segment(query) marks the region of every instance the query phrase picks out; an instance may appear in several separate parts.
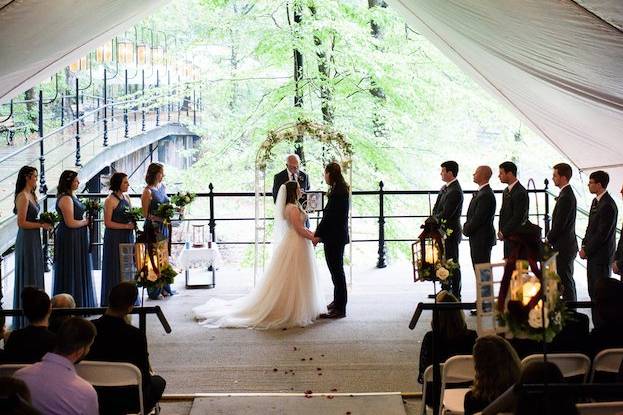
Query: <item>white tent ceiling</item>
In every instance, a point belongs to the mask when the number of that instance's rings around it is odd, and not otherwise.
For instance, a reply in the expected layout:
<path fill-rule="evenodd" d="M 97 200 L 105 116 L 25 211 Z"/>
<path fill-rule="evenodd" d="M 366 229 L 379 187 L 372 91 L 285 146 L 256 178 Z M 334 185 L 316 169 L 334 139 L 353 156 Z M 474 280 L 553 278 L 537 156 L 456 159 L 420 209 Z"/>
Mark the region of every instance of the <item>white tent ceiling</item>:
<path fill-rule="evenodd" d="M 619 186 L 623 181 L 623 0 L 389 0 L 390 4 L 402 13 L 409 24 L 424 35 L 445 54 L 581 169 L 585 171 L 604 168 L 614 174 L 614 185 Z M 135 22 L 166 0 L 0 0 L 0 103 L 34 85 Z"/>

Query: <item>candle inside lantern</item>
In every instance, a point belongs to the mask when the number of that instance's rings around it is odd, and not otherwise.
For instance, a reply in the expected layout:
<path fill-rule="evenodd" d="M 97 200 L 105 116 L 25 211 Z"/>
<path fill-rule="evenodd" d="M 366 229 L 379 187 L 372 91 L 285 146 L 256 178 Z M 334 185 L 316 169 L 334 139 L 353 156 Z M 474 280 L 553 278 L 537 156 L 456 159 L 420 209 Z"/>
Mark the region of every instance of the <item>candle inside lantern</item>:
<path fill-rule="evenodd" d="M 541 287 L 539 280 L 534 276 L 530 276 L 529 279 L 524 282 L 522 288 L 522 304 L 527 305 L 530 301 L 538 292 Z"/>
<path fill-rule="evenodd" d="M 434 264 L 438 262 L 438 251 L 437 247 L 432 240 L 427 240 L 425 244 L 425 251 L 424 262 L 428 263 L 429 264 Z"/>

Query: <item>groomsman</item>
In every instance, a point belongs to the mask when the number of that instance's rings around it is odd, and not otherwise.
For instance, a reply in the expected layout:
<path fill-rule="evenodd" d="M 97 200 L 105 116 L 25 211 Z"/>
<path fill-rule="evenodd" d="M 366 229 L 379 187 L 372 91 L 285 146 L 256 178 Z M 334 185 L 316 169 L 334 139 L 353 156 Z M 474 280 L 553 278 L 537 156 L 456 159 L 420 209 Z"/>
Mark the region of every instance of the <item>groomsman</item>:
<path fill-rule="evenodd" d="M 553 174 L 552 178 L 554 183 L 560 190 L 552 216 L 551 228 L 546 236 L 547 240 L 558 253 L 556 260 L 558 276 L 559 274 L 563 288 L 562 296 L 565 301 L 576 301 L 577 297 L 575 284 L 573 276 L 574 270 L 574 263 L 578 250 L 578 246 L 575 231 L 576 214 L 577 204 L 575 195 L 569 183 L 572 174 L 572 170 L 571 166 L 565 163 L 558 163 L 553 168 Z"/>
<path fill-rule="evenodd" d="M 459 265 L 459 244 L 461 240 L 461 230 L 460 217 L 462 212 L 463 194 L 461 187 L 457 179 L 459 168 L 458 164 L 454 161 L 447 161 L 441 164 L 441 179 L 446 183 L 441 189 L 433 209 L 433 215 L 439 221 L 445 220 L 446 228 L 452 231 L 445 241 L 445 251 L 446 259 L 452 259 Z M 450 291 L 460 300 L 461 282 L 461 275 L 459 267 L 448 280 L 449 284 L 442 285 L 443 289 Z"/>
<path fill-rule="evenodd" d="M 499 222 L 498 239 L 504 241 L 504 258 L 507 259 L 511 251 L 511 244 L 507 237 L 517 232 L 520 228 L 528 219 L 529 203 L 529 199 L 527 191 L 522 185 L 517 178 L 517 167 L 513 162 L 507 161 L 499 165 L 499 180 L 503 183 L 508 184 L 507 188 L 503 191 L 502 204 L 500 212 Z"/>
<path fill-rule="evenodd" d="M 591 205 L 588 224 L 579 254 L 581 258 L 587 260 L 587 273 L 589 296 L 594 300 L 596 281 L 610 277 L 615 251 L 616 224 L 618 212 L 615 202 L 606 189 L 609 182 L 609 175 L 604 171 L 599 170 L 590 174 L 588 186 L 590 192 L 596 196 L 593 200 Z M 593 321 L 595 324 L 595 314 L 593 314 Z"/>
<path fill-rule="evenodd" d="M 467 219 L 463 226 L 463 234 L 469 238 L 471 258 L 473 266 L 480 263 L 491 263 L 491 249 L 496 243 L 496 235 L 493 223 L 496 209 L 496 202 L 494 193 L 489 184 L 489 181 L 492 176 L 492 169 L 488 166 L 478 166 L 473 175 L 473 181 L 479 186 L 477 191 L 473 195 L 468 208 L 467 215 Z"/>
<path fill-rule="evenodd" d="M 623 273 L 623 236 L 620 236 L 615 255 L 614 261 L 612 265 L 612 269 L 615 274 L 622 275 Z M 620 192 L 623 197 L 623 186 L 620 191 Z"/>

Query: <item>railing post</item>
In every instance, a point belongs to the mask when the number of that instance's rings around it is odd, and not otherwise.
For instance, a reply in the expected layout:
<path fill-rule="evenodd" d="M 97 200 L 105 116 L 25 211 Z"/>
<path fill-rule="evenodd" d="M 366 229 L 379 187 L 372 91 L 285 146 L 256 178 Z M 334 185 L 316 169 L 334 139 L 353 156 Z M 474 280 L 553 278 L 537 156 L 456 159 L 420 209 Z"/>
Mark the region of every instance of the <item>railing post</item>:
<path fill-rule="evenodd" d="M 544 183 L 545 205 L 544 222 L 545 236 L 549 233 L 550 227 L 549 205 L 549 195 L 548 190 L 549 180 L 545 178 Z"/>
<path fill-rule="evenodd" d="M 3 297 L 2 278 L 2 265 L 3 259 L 4 259 L 2 255 L 0 255 L 0 309 L 2 309 L 2 305 L 3 303 L 2 301 Z"/>
<path fill-rule="evenodd" d="M 108 146 L 108 135 L 107 112 L 107 71 L 104 67 L 103 86 L 104 107 L 103 132 L 103 146 L 106 147 Z"/>
<path fill-rule="evenodd" d="M 124 138 L 129 138 L 129 122 L 128 115 L 127 102 L 124 106 Z M 127 100 L 128 90 L 128 71 L 129 70 L 125 69 L 125 94 Z"/>
<path fill-rule="evenodd" d="M 170 122 L 171 120 L 171 112 L 172 108 L 171 99 L 171 91 L 170 87 L 171 83 L 170 76 L 170 70 L 167 70 L 167 74 L 168 92 L 168 97 L 167 110 L 167 121 Z"/>
<path fill-rule="evenodd" d="M 43 232 L 43 252 L 44 268 L 45 272 L 49 272 L 50 271 L 49 262 L 49 236 L 48 238 L 49 233 L 46 229 Z M 43 200 L 43 210 L 45 213 L 48 209 L 48 199 L 46 196 Z"/>
<path fill-rule="evenodd" d="M 378 259 L 376 267 L 379 268 L 385 268 L 387 265 L 385 261 L 385 231 L 384 227 L 385 223 L 384 208 L 384 190 L 383 192 L 384 185 L 383 181 L 379 181 L 379 221 L 378 219 L 379 226 L 379 233 L 378 237 L 379 241 L 378 250 Z"/>
<path fill-rule="evenodd" d="M 215 232 L 215 228 L 216 224 L 215 223 L 214 200 L 214 193 L 213 191 L 214 187 L 212 183 L 209 183 L 209 228 L 211 236 L 213 242 L 216 242 Z"/>
<path fill-rule="evenodd" d="M 155 109 L 156 123 L 155 125 L 158 126 L 160 125 L 159 119 L 160 117 L 160 107 L 158 104 Z M 159 83 L 159 69 L 157 69 L 156 72 L 156 88 L 159 88 L 160 84 Z"/>
<path fill-rule="evenodd" d="M 75 136 L 76 146 L 75 162 L 75 166 L 79 167 L 81 166 L 80 145 L 80 119 L 79 121 L 80 116 L 79 111 L 80 98 L 79 91 L 80 93 L 79 86 L 79 80 L 76 76 L 75 85 L 75 91 L 76 97 L 75 95 L 76 105 L 76 132 Z"/>
<path fill-rule="evenodd" d="M 145 71 L 146 70 L 142 69 L 142 97 L 143 99 L 141 103 L 141 131 L 145 132 L 145 112 L 144 105 L 145 107 L 144 100 L 145 78 Z"/>
<path fill-rule="evenodd" d="M 61 127 L 64 126 L 64 117 L 65 113 L 64 108 L 64 96 L 61 96 L 60 104 L 61 106 L 61 112 L 60 117 L 61 115 L 60 124 Z"/>
<path fill-rule="evenodd" d="M 43 92 L 44 91 L 40 90 L 38 100 L 38 124 L 39 146 L 39 161 L 40 165 L 39 178 L 40 182 L 39 186 L 39 190 L 40 194 L 45 195 L 47 192 L 47 187 L 45 173 L 45 163 L 44 142 L 43 138 L 44 134 L 43 111 Z"/>
<path fill-rule="evenodd" d="M 193 88 L 193 125 L 196 125 L 196 104 L 197 106 L 196 99 L 196 92 L 194 86 Z"/>

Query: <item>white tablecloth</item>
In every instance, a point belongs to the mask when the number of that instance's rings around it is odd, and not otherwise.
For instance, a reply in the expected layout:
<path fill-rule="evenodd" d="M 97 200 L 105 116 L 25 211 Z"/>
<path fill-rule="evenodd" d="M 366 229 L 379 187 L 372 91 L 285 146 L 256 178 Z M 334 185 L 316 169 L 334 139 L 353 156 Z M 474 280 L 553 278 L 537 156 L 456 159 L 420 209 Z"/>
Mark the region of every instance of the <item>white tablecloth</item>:
<path fill-rule="evenodd" d="M 183 249 L 175 262 L 177 266 L 183 269 L 195 268 L 213 266 L 217 269 L 221 264 L 221 256 L 217 246 L 215 243 L 211 243 L 210 249 L 206 246 L 199 248 L 192 247 Z"/>

